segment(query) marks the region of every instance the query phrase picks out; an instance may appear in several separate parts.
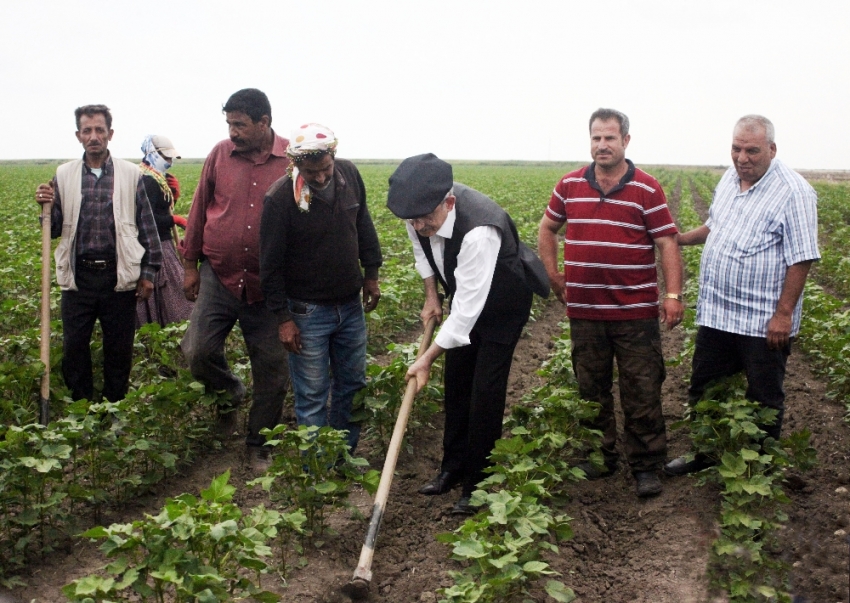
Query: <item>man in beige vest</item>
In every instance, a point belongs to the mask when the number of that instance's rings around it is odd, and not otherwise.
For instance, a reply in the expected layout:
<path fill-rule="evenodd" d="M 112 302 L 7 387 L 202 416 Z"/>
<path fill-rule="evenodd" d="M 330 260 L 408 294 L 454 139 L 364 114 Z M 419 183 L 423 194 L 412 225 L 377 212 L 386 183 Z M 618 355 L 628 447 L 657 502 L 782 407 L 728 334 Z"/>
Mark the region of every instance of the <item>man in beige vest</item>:
<path fill-rule="evenodd" d="M 105 105 L 87 105 L 76 109 L 77 138 L 85 150 L 83 158 L 59 166 L 52 183 L 38 185 L 35 200 L 40 204 L 52 201 L 51 232 L 53 238 L 62 237 L 55 254 L 57 282 L 62 290 L 61 310 L 63 326 L 63 376 L 74 400 L 94 398 L 90 341 L 95 321 L 100 320 L 103 335 L 104 377 L 103 398 L 114 403 L 126 395 L 132 363 L 136 301 L 150 297 L 155 275 L 161 264 L 161 243 L 137 165 L 111 157 L 107 146 L 113 135 L 111 112 Z"/>

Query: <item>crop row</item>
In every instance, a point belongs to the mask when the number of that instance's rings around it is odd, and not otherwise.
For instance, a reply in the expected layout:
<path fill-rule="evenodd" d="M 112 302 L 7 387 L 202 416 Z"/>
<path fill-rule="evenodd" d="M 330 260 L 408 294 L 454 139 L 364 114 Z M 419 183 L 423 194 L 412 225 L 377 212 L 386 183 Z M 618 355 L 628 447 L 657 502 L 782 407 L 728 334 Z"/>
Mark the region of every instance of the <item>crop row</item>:
<path fill-rule="evenodd" d="M 815 370 L 827 377 L 829 396 L 844 404 L 847 411 L 845 419 L 850 421 L 850 308 L 847 301 L 850 296 L 850 186 L 837 184 L 815 183 L 818 194 L 819 234 L 822 259 L 813 268 L 814 282 L 808 281 L 805 292 L 803 320 L 801 328 L 800 344 L 811 360 Z"/>
<path fill-rule="evenodd" d="M 326 519 L 332 511 L 348 506 L 347 500 L 352 484 L 359 483 L 372 493 L 377 489 L 378 471 L 359 472 L 368 462 L 349 456 L 345 433 L 328 427 L 301 427 L 293 429 L 280 424 L 273 430 L 263 430 L 274 453 L 271 468 L 262 476 L 246 485 L 265 488 L 275 509 L 259 505 L 245 512 L 231 501 L 237 489 L 228 483 L 230 470 L 212 480 L 210 487 L 202 492 L 200 500 L 188 493 L 168 500 L 161 513 L 133 522 L 89 529 L 81 536 L 104 541 L 100 549 L 111 562 L 99 572 L 76 580 L 62 588 L 69 601 L 81 603 L 107 603 L 139 601 L 190 603 L 247 600 L 269 603 L 282 600 L 279 594 L 262 588 L 262 575 L 275 573 L 284 579 L 307 543 L 314 544 L 327 530 Z"/>
<path fill-rule="evenodd" d="M 766 543 L 773 543 L 780 524 L 786 519 L 779 506 L 788 501 L 781 487 L 780 468 L 794 465 L 792 455 L 776 441 L 763 448 L 764 431 L 759 427 L 775 421 L 775 411 L 766 411 L 757 404 L 744 399 L 743 390 L 733 387 L 741 381 L 739 377 L 707 392 L 704 399 L 686 408 L 685 419 L 672 427 L 689 429 L 695 451 L 714 459 L 717 466 L 700 473 L 700 484 L 716 483 L 721 486 L 721 506 L 718 521 L 720 536 L 713 542 L 709 571 L 713 585 L 727 593 L 731 602 L 742 603 L 771 600 L 789 601 L 787 567 L 765 550 Z M 683 232 L 703 224 L 694 205 L 693 193 L 698 194 L 706 203 L 710 203 L 710 175 L 698 174 L 682 183 L 677 219 Z M 687 275 L 687 299 L 696 300 L 699 292 L 698 278 L 702 248 L 696 245 L 681 248 Z M 681 327 L 689 334 L 682 355 L 691 357 L 696 333 L 695 312 L 690 308 Z M 805 435 L 792 441 L 807 439 Z"/>
<path fill-rule="evenodd" d="M 137 346 L 143 348 L 134 370 L 137 386 L 119 403 L 71 402 L 58 380 L 54 380 L 54 419 L 48 427 L 37 424 L 23 408 L 22 398 L 3 398 L 4 414 L 14 420 L 4 423 L 0 443 L 0 582 L 12 583 L 14 575 L 32 561 L 33 557 L 46 554 L 63 544 L 86 523 L 99 520 L 103 508 L 132 499 L 195 458 L 200 451 L 216 442 L 211 432 L 215 415 L 216 393 L 207 394 L 177 363 L 174 347 L 175 331 L 161 330 L 156 326 L 139 335 Z M 3 377 L 12 380 L 28 375 L 37 384 L 37 374 L 30 370 L 34 363 L 15 371 L 5 370 Z"/>
<path fill-rule="evenodd" d="M 818 193 L 819 234 L 821 242 L 822 259 L 816 266 L 815 272 L 820 283 L 831 290 L 839 298 L 845 299 L 850 298 L 850 188 L 845 185 L 817 183 L 815 187 Z"/>

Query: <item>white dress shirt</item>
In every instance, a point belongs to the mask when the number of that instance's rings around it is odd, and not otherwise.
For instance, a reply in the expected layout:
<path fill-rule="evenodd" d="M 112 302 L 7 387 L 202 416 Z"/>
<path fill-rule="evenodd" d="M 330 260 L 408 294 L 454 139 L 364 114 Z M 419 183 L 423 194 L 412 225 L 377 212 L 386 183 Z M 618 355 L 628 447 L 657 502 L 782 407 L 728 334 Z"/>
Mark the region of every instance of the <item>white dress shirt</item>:
<path fill-rule="evenodd" d="M 458 256 L 454 277 L 456 288 L 451 305 L 449 317 L 444 322 L 434 342 L 441 347 L 447 349 L 469 345 L 469 335 L 484 308 L 491 286 L 501 244 L 501 233 L 495 226 L 483 225 L 470 230 L 464 237 Z M 456 212 L 452 208 L 440 229 L 429 239 L 435 263 L 444 281 L 446 281 L 444 263 L 445 240 L 452 236 L 456 219 Z M 412 240 L 416 268 L 423 280 L 432 277 L 434 273 L 412 225 L 407 222 L 408 237 Z"/>

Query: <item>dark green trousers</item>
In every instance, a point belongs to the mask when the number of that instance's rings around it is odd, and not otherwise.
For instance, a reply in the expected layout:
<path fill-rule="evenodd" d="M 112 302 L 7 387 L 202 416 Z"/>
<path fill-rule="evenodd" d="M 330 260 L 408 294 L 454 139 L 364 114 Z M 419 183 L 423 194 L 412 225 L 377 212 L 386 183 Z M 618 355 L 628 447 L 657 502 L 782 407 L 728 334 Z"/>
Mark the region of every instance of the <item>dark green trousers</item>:
<path fill-rule="evenodd" d="M 602 408 L 592 427 L 603 432 L 603 452 L 608 462 L 616 461 L 617 426 L 612 392 L 614 359 L 617 363 L 620 402 L 624 416 L 623 436 L 624 452 L 632 472 L 658 470 L 666 458 L 666 432 L 661 401 L 661 389 L 666 373 L 662 351 L 658 319 L 618 321 L 598 321 L 571 319 L 572 361 L 582 398 L 599 403 Z"/>

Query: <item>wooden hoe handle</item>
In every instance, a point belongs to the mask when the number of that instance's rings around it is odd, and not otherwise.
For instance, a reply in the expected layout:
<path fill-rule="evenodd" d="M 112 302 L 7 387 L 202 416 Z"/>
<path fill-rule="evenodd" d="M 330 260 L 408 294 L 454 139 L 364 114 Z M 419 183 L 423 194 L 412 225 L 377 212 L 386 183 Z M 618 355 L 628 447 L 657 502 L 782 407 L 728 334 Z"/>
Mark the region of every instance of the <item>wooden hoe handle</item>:
<path fill-rule="evenodd" d="M 371 519 L 358 564 L 352 579 L 344 589 L 353 599 L 360 599 L 366 596 L 371 578 L 371 565 L 378 532 L 380 527 L 400 450 L 401 444 L 407 425 L 417 387 L 416 379 L 412 379 L 407 382 L 405 393 L 400 407 L 388 450 L 375 499 Z M 417 359 L 429 348 L 437 322 L 436 317 L 432 317 L 428 322 L 417 353 Z"/>
<path fill-rule="evenodd" d="M 41 382 L 40 395 L 40 423 L 45 426 L 49 423 L 50 375 L 50 303 L 51 263 L 50 259 L 51 249 L 51 226 L 52 202 L 42 204 L 42 261 L 40 335 L 40 358 L 45 367 Z"/>

